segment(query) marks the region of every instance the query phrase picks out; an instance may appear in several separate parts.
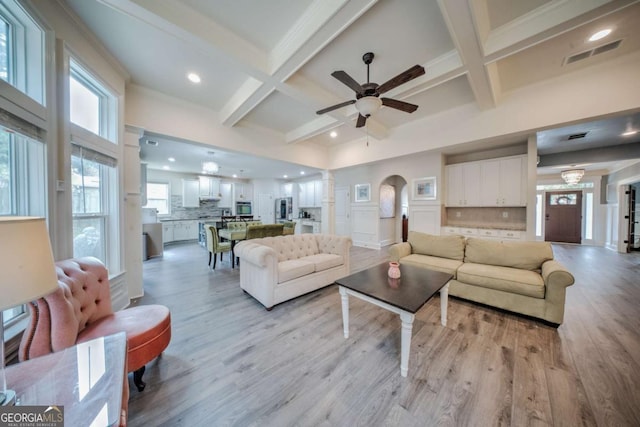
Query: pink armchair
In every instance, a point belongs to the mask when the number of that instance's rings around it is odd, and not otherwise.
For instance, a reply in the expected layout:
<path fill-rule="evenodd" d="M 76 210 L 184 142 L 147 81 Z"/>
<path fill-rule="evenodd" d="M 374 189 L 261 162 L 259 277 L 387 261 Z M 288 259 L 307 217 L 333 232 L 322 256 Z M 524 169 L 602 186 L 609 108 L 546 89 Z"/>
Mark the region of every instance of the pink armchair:
<path fill-rule="evenodd" d="M 19 356 L 21 361 L 58 351 L 78 343 L 118 332 L 125 332 L 127 337 L 127 372 L 134 372 L 134 382 L 139 391 L 143 390 L 146 384 L 141 380 L 146 364 L 161 354 L 168 345 L 171 337 L 171 324 L 170 313 L 167 307 L 159 305 L 146 305 L 129 308 L 116 312 L 112 309 L 107 269 L 98 259 L 87 257 L 56 262 L 59 289 L 53 293 L 29 304 L 31 316 L 20 345 Z"/>

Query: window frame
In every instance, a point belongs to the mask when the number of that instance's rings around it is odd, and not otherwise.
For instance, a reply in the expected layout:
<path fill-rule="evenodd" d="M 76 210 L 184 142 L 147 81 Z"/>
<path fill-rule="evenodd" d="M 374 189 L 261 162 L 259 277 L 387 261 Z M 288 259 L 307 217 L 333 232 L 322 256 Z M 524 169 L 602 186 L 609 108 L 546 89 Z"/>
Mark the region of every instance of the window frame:
<path fill-rule="evenodd" d="M 149 196 L 149 192 L 148 185 L 153 184 L 166 186 L 167 192 L 167 199 L 166 197 L 167 205 L 167 213 L 161 213 L 158 209 L 158 216 L 167 217 L 171 215 L 171 187 L 170 182 L 156 181 L 151 180 L 147 182 L 147 189 L 146 187 L 147 195 L 147 203 L 144 207 L 154 207 L 149 205 L 149 200 L 165 200 L 163 199 L 154 199 Z"/>

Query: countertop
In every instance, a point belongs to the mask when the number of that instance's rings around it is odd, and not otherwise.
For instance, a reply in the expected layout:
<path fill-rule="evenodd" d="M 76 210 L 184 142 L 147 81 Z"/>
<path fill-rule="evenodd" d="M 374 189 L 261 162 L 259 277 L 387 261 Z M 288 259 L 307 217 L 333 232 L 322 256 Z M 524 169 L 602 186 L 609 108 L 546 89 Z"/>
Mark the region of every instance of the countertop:
<path fill-rule="evenodd" d="M 526 231 L 526 225 L 512 224 L 490 224 L 485 223 L 481 224 L 457 224 L 453 225 L 451 224 L 443 225 L 443 227 L 469 228 L 480 229 L 504 230 L 517 231 Z"/>
<path fill-rule="evenodd" d="M 220 221 L 223 219 L 220 217 L 215 217 L 211 216 L 213 217 L 193 218 L 172 219 L 160 219 L 159 222 L 165 222 L 184 221 L 194 221 L 203 222 L 216 221 Z"/>

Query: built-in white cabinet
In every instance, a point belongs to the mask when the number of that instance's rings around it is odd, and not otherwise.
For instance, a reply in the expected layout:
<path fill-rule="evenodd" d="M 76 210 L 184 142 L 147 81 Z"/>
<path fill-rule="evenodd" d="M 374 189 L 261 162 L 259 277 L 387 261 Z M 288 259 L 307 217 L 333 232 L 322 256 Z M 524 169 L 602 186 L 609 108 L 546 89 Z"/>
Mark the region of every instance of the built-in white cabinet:
<path fill-rule="evenodd" d="M 204 176 L 199 176 L 199 194 L 200 198 L 207 199 L 219 199 L 221 195 L 220 192 L 220 179 L 212 177 Z"/>
<path fill-rule="evenodd" d="M 183 192 L 182 196 L 183 200 L 183 207 L 199 207 L 199 202 L 200 198 L 199 196 L 200 188 L 199 179 L 182 179 Z"/>
<path fill-rule="evenodd" d="M 515 156 L 506 158 L 464 163 L 446 166 L 447 189 L 446 204 L 450 207 L 507 207 L 526 206 L 526 156 Z"/>
<path fill-rule="evenodd" d="M 480 206 L 481 195 L 480 197 L 481 184 L 479 179 L 480 173 L 480 164 L 476 162 L 452 165 L 447 167 L 447 206 L 453 206 L 457 207 L 464 206 Z"/>
<path fill-rule="evenodd" d="M 253 201 L 253 185 L 249 183 L 233 182 L 233 197 L 234 201 Z"/>
<path fill-rule="evenodd" d="M 322 180 L 316 180 L 314 181 L 308 181 L 299 183 L 298 186 L 299 207 L 303 208 L 316 207 L 322 207 Z"/>
<path fill-rule="evenodd" d="M 294 184 L 290 182 L 286 183 L 284 183 L 280 185 L 280 196 L 278 196 L 284 198 L 287 197 L 293 197 L 293 186 Z"/>
<path fill-rule="evenodd" d="M 525 232 L 517 230 L 486 229 L 482 229 L 466 227 L 460 227 L 446 226 L 441 228 L 441 234 L 446 235 L 462 235 L 466 237 L 475 237 L 492 240 L 510 241 L 511 240 L 525 240 Z"/>
<path fill-rule="evenodd" d="M 218 207 L 228 208 L 232 208 L 233 203 L 232 188 L 232 183 L 228 182 L 220 181 L 220 199 L 218 203 Z"/>
<path fill-rule="evenodd" d="M 178 241 L 197 240 L 199 231 L 197 220 L 185 220 L 183 221 L 167 221 L 163 222 L 163 240 L 164 244 Z"/>
<path fill-rule="evenodd" d="M 165 244 L 170 243 L 174 241 L 174 232 L 173 234 L 174 227 L 172 222 L 163 222 L 163 243 Z"/>
<path fill-rule="evenodd" d="M 482 194 L 482 206 L 526 206 L 526 164 L 524 156 L 509 158 L 486 161 L 481 163 L 481 177 L 483 189 Z"/>

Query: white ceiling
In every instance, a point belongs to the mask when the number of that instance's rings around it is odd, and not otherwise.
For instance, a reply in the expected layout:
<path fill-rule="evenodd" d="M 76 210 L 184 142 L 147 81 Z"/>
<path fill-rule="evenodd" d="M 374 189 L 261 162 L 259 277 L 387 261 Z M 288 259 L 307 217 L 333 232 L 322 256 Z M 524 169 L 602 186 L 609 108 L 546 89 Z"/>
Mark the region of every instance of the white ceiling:
<path fill-rule="evenodd" d="M 66 2 L 130 74 L 130 84 L 145 87 L 216 110 L 221 125 L 264 128 L 282 137 L 283 144 L 312 143 L 327 147 L 361 138 L 366 132 L 379 139 L 410 122 L 470 104 L 481 110 L 494 108 L 513 91 L 640 50 L 640 2 L 633 0 L 274 0 L 60 0 Z M 362 55 L 370 51 L 376 54 L 370 68 L 372 81 L 381 84 L 415 64 L 424 65 L 427 73 L 384 94 L 420 106 L 412 115 L 385 107 L 369 119 L 367 128 L 355 129 L 356 109 L 350 105 L 318 117 L 316 110 L 354 98 L 354 92 L 329 74 L 342 69 L 360 83 L 367 81 Z M 621 39 L 620 47 L 565 66 L 566 57 Z M 588 36 L 603 27 L 613 27 L 613 33 L 603 40 L 589 43 Z M 620 123 L 604 121 L 597 126 L 612 126 L 610 139 L 593 142 L 599 144 L 618 144 L 613 128 Z M 160 167 L 154 155 L 143 144 L 142 157 L 152 167 Z M 185 79 L 188 72 L 197 72 L 203 81 L 196 86 Z M 258 167 L 271 174 L 285 167 L 277 163 L 270 169 L 267 161 Z M 541 142 L 554 137 L 553 130 L 544 129 Z M 591 125 L 577 124 L 573 127 L 576 132 Z M 329 130 L 337 130 L 337 138 L 327 136 Z M 189 160 L 193 164 L 200 164 L 200 157 Z M 228 169 L 239 168 L 230 162 Z M 179 153 L 186 156 L 192 149 Z M 164 146 L 175 146 L 167 140 Z"/>

